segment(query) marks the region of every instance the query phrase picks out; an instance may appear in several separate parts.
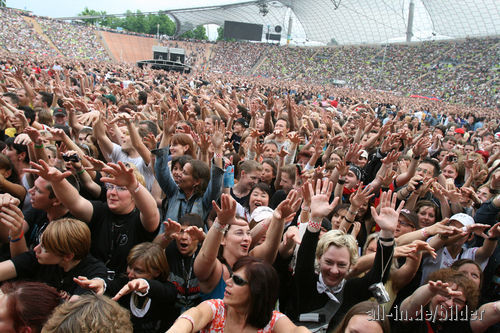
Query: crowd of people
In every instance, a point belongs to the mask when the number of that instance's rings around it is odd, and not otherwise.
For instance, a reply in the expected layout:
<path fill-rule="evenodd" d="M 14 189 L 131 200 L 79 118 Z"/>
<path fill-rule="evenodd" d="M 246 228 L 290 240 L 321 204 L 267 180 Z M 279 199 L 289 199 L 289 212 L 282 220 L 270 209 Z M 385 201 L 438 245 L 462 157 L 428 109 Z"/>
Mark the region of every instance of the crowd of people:
<path fill-rule="evenodd" d="M 54 49 L 34 31 L 32 24 L 28 23 L 18 11 L 7 8 L 0 8 L 0 21 L 2 25 L 2 30 L 0 33 L 0 44 L 3 49 L 13 53 L 46 55 L 51 56 L 57 56 L 58 52 Z"/>
<path fill-rule="evenodd" d="M 240 75 L 250 75 L 253 68 L 262 57 L 264 55 L 264 51 L 271 47 L 270 45 L 261 43 L 237 42 L 232 42 L 220 41 L 215 45 L 210 62 L 210 67 L 211 71 L 223 73 L 232 73 Z"/>
<path fill-rule="evenodd" d="M 491 64 L 483 56 L 499 39 L 468 40 L 470 47 L 451 41 L 439 51 L 435 44 L 381 48 L 351 47 L 307 49 L 225 42 L 212 46 L 211 72 L 198 70 L 183 74 L 113 63 L 83 54 L 69 39 L 60 41 L 68 57 L 51 57 L 7 47 L 0 51 L 0 299 L 0 331 L 5 332 L 405 332 L 497 332 L 500 327 L 500 111 L 486 101 L 495 100 L 494 86 L 473 77 L 481 67 L 487 76 Z M 457 101 L 473 89 L 482 89 L 480 107 L 395 95 L 405 84 L 403 70 L 420 76 L 419 87 L 429 88 L 444 76 Z M 207 45 L 168 41 L 170 47 L 190 45 L 189 53 L 202 68 L 208 52 Z M 358 83 L 346 89 L 330 79 L 338 71 Z M 372 69 L 383 59 L 385 53 L 385 71 L 395 71 L 391 82 Z M 365 88 L 380 79 L 390 92 Z M 47 31 L 75 31 L 50 23 Z M 431 67 L 429 71 L 412 66 L 409 60 Z M 457 44 L 466 48 L 458 55 L 452 53 Z M 451 69 L 465 71 L 452 79 Z M 19 15 L 2 9 L 0 14 Z"/>
<path fill-rule="evenodd" d="M 67 58 L 88 59 L 94 59 L 98 61 L 109 61 L 110 57 L 104 47 L 102 42 L 98 40 L 96 33 L 97 30 L 91 26 L 80 24 L 73 24 L 48 18 L 37 17 L 37 21 L 42 28 L 44 34 L 47 35 L 61 53 Z"/>
<path fill-rule="evenodd" d="M 0 10 L 0 21 L 3 27 L 0 36 L 0 43 L 3 48 L 13 53 L 41 55 L 42 56 L 55 56 L 62 55 L 69 58 L 84 59 L 92 59 L 100 61 L 108 61 L 111 59 L 104 47 L 102 41 L 98 40 L 96 33 L 96 29 L 90 26 L 78 24 L 72 24 L 45 17 L 30 15 L 26 12 L 16 10 L 2 7 Z M 34 24 L 31 20 L 39 24 L 46 39 L 35 30 Z M 50 39 L 54 46 L 49 43 Z"/>

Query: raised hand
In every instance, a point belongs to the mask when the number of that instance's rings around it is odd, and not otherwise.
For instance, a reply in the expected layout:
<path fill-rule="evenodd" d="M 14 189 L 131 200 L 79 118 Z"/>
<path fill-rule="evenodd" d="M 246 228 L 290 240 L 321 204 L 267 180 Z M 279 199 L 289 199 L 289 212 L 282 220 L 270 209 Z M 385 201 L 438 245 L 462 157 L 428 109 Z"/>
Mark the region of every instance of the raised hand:
<path fill-rule="evenodd" d="M 301 198 L 296 190 L 291 190 L 288 194 L 286 199 L 281 202 L 275 209 L 273 214 L 274 218 L 279 219 L 283 219 L 288 220 L 294 217 L 296 212 L 299 208 L 301 203 Z"/>
<path fill-rule="evenodd" d="M 355 238 L 357 238 L 358 235 L 361 228 L 361 223 L 359 222 L 356 222 L 352 223 L 353 226 L 350 234 Z"/>
<path fill-rule="evenodd" d="M 21 235 L 23 231 L 24 221 L 24 216 L 21 210 L 17 206 L 20 201 L 12 197 L 8 194 L 2 194 L 2 204 L 0 207 L 0 222 L 9 228 L 9 235 L 11 239 L 18 239 Z"/>
<path fill-rule="evenodd" d="M 211 139 L 212 144 L 216 150 L 221 148 L 223 146 L 224 140 L 225 126 L 223 122 L 219 121 L 215 123 L 214 128 L 214 132 L 211 138 Z"/>
<path fill-rule="evenodd" d="M 203 242 L 203 239 L 204 241 L 206 235 L 205 234 L 203 231 L 203 229 L 198 227 L 192 226 L 188 226 L 190 227 L 186 228 L 185 232 L 188 233 L 192 240 L 198 240 L 199 242 Z"/>
<path fill-rule="evenodd" d="M 168 221 L 164 221 L 163 223 L 165 226 L 164 234 L 164 238 L 175 238 L 177 233 L 178 234 L 181 230 L 181 226 L 178 222 L 174 221 L 169 218 Z"/>
<path fill-rule="evenodd" d="M 134 171 L 132 167 L 127 168 L 124 163 L 120 161 L 118 164 L 112 163 L 108 163 L 106 167 L 104 167 L 102 171 L 107 173 L 113 177 L 102 177 L 100 181 L 110 183 L 119 186 L 125 186 L 129 191 L 134 189 L 138 186 L 137 180 L 134 174 Z"/>
<path fill-rule="evenodd" d="M 363 204 L 368 203 L 369 199 L 374 196 L 374 194 L 370 194 L 372 190 L 372 188 L 368 186 L 365 186 L 362 190 L 363 184 L 361 183 L 358 187 L 357 191 L 351 194 L 349 200 L 352 206 L 358 210 Z"/>
<path fill-rule="evenodd" d="M 236 201 L 228 194 L 223 193 L 221 196 L 221 206 L 219 207 L 215 201 L 212 201 L 212 204 L 215 210 L 217 215 L 218 221 L 222 226 L 227 224 L 232 225 L 247 225 L 247 223 L 243 221 L 235 219 L 236 213 Z"/>
<path fill-rule="evenodd" d="M 332 203 L 328 203 L 333 189 L 333 183 L 328 180 L 317 180 L 315 190 L 313 190 L 313 185 L 309 183 L 309 192 L 313 194 L 311 198 L 311 218 L 322 218 L 326 216 L 334 209 L 337 204 L 339 199 L 335 198 Z"/>
<path fill-rule="evenodd" d="M 381 229 L 393 233 L 396 229 L 398 223 L 398 219 L 400 212 L 404 206 L 405 201 L 402 201 L 396 210 L 397 195 L 395 192 L 394 195 L 390 189 L 388 192 L 382 192 L 379 206 L 380 208 L 380 213 L 377 213 L 377 209 L 372 206 L 371 211 L 373 217 L 376 223 L 379 225 Z"/>
<path fill-rule="evenodd" d="M 286 245 L 293 241 L 294 243 L 299 245 L 301 244 L 301 240 L 299 232 L 299 229 L 295 226 L 290 226 L 287 230 L 283 236 L 283 241 L 284 245 Z"/>
<path fill-rule="evenodd" d="M 128 282 L 112 299 L 115 301 L 119 300 L 122 297 L 132 292 L 133 291 L 137 291 L 141 293 L 145 293 L 148 289 L 149 285 L 145 279 L 139 278 L 140 279 L 135 279 Z"/>
<path fill-rule="evenodd" d="M 457 290 L 452 290 L 449 283 L 443 283 L 442 281 L 438 280 L 436 281 L 430 281 L 428 282 L 429 290 L 434 294 L 439 294 L 448 297 L 453 296 L 457 296 L 457 297 L 462 295 L 462 292 Z"/>
<path fill-rule="evenodd" d="M 93 279 L 89 280 L 85 277 L 83 276 L 73 277 L 73 281 L 81 287 L 81 288 L 93 291 L 97 294 L 102 295 L 104 292 L 104 281 L 101 279 Z"/>
<path fill-rule="evenodd" d="M 85 170 L 92 171 L 102 171 L 106 166 L 106 165 L 103 161 L 99 160 L 87 155 L 84 155 L 84 158 L 93 166 L 91 167 L 85 167 Z"/>
<path fill-rule="evenodd" d="M 34 162 L 30 162 L 30 166 L 33 168 L 25 169 L 23 171 L 30 173 L 35 174 L 41 177 L 50 182 L 60 182 L 65 178 L 71 175 L 71 171 L 67 171 L 63 173 L 57 169 L 49 166 L 45 161 L 39 159 L 39 164 Z"/>
<path fill-rule="evenodd" d="M 497 237 L 496 238 L 500 237 L 500 222 L 497 223 L 489 229 L 488 233 L 488 237 L 493 238 Z"/>

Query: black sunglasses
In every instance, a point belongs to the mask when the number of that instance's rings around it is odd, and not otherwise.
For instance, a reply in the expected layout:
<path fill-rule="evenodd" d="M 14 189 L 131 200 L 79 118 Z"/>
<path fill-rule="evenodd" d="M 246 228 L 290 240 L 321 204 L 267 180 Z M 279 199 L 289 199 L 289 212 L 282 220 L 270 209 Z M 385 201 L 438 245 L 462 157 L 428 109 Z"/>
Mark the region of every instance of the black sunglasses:
<path fill-rule="evenodd" d="M 231 274 L 231 277 L 234 283 L 239 286 L 243 286 L 249 283 L 245 280 L 239 276 L 234 274 Z"/>

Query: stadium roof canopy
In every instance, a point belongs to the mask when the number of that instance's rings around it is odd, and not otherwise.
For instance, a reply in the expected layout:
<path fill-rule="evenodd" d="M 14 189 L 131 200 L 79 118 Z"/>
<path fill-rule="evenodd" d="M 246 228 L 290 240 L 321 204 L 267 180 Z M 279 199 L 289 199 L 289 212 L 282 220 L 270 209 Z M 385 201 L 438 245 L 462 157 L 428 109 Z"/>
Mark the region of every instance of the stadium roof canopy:
<path fill-rule="evenodd" d="M 455 38 L 493 36 L 500 34 L 500 1 L 496 0 L 327 0 L 277 0 L 271 1 L 261 0 L 259 1 L 248 1 L 235 4 L 197 8 L 171 10 L 165 11 L 176 20 L 179 35 L 201 24 L 212 24 L 223 25 L 225 20 L 259 24 L 264 24 L 264 33 L 278 25 L 283 28 L 282 38 L 286 38 L 290 15 L 292 19 L 292 38 L 302 38 L 323 43 L 349 44 L 380 43 L 402 41 L 406 40 L 410 2 L 414 2 L 413 41 L 431 39 L 437 36 L 441 38 Z M 262 11 L 268 11 L 265 16 Z"/>

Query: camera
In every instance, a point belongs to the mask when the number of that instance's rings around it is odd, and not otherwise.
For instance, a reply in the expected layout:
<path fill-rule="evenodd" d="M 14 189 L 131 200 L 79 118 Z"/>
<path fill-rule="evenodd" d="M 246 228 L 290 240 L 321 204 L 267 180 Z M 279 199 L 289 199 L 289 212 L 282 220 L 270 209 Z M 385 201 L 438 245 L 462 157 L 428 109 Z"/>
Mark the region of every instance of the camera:
<path fill-rule="evenodd" d="M 71 155 L 63 154 L 62 153 L 62 157 L 65 162 L 79 162 L 80 160 L 78 155 L 76 154 Z"/>
<path fill-rule="evenodd" d="M 415 186 L 415 190 L 416 189 L 420 188 L 421 185 L 423 185 L 423 181 L 421 180 L 417 181 L 417 182 Z"/>
<path fill-rule="evenodd" d="M 453 156 L 448 156 L 447 159 L 449 162 L 457 162 L 458 159 L 457 156 L 455 156 L 451 155 Z"/>
<path fill-rule="evenodd" d="M 369 288 L 377 302 L 380 304 L 382 304 L 386 303 L 390 301 L 390 297 L 382 282 L 377 282 L 379 283 L 372 284 Z"/>

